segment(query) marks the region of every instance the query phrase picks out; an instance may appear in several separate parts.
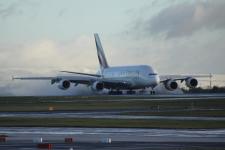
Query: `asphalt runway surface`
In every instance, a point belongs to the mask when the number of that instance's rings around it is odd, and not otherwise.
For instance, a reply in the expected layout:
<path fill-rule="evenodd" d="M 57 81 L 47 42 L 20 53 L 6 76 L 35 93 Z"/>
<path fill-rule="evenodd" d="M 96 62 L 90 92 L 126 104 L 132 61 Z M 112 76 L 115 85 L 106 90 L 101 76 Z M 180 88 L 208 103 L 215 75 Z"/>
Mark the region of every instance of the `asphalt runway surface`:
<path fill-rule="evenodd" d="M 146 101 L 169 100 L 167 101 L 174 100 L 202 100 L 203 98 L 206 99 L 219 99 L 223 100 L 225 98 L 225 94 L 212 94 L 208 93 L 210 94 L 178 94 L 158 95 L 151 95 L 147 94 L 141 95 L 106 95 L 102 95 L 99 97 L 104 96 L 102 97 L 107 96 L 108 99 L 104 100 L 104 98 L 100 100 L 103 101 L 135 101 L 139 100 Z M 95 95 L 93 100 L 92 97 L 93 96 L 81 96 L 82 99 L 85 99 L 85 101 L 98 101 L 98 99 L 94 99 L 99 96 Z M 57 102 L 67 103 L 68 102 L 72 102 L 75 100 L 70 100 L 66 99 L 68 100 L 61 100 L 63 101 L 57 100 L 55 100 Z M 50 101 L 54 102 L 55 101 L 53 100 Z"/>
<path fill-rule="evenodd" d="M 0 127 L 0 133 L 8 136 L 6 142 L 0 142 L 0 149 L 5 149 L 9 150 L 14 149 L 24 150 L 31 149 L 37 149 L 38 139 L 42 138 L 42 143 L 50 143 L 53 145 L 53 149 L 95 149 L 102 149 L 106 150 L 113 149 L 133 149 L 137 150 L 142 149 L 189 149 L 225 149 L 225 129 L 203 130 L 163 129 L 142 129 L 120 128 L 44 128 L 46 127 L 41 128 L 35 127 L 31 128 L 19 127 L 14 127 L 6 128 Z M 72 143 L 65 143 L 63 139 L 68 138 L 73 138 L 74 142 Z M 112 140 L 110 143 L 108 139 Z"/>
<path fill-rule="evenodd" d="M 119 113 L 129 112 L 133 112 L 131 111 L 124 111 L 120 110 L 122 111 L 94 111 L 72 112 L 64 111 L 56 112 L 58 111 L 48 112 L 28 112 L 30 113 L 24 112 L 0 112 L 0 118 L 3 117 L 13 117 L 32 118 L 85 118 L 104 119 L 155 119 L 174 120 L 210 120 L 208 121 L 217 120 L 225 120 L 225 117 L 187 117 L 183 116 L 179 117 L 175 116 L 143 116 L 137 115 L 139 116 L 131 115 L 122 115 Z"/>
<path fill-rule="evenodd" d="M 167 99 L 167 100 L 188 99 L 193 99 L 204 98 L 208 99 L 209 97 L 209 99 L 214 98 L 224 98 L 225 96 L 225 94 L 223 93 L 205 93 L 201 94 L 164 94 L 160 95 L 162 94 L 156 95 L 158 94 L 154 95 L 145 94 L 143 95 L 121 95 L 117 97 L 124 96 L 129 98 L 130 96 L 131 98 L 134 97 L 147 98 L 155 100 Z"/>
<path fill-rule="evenodd" d="M 184 142 L 180 143 L 176 142 L 176 143 L 156 142 L 114 142 L 110 144 L 106 143 L 96 143 L 76 142 L 71 144 L 65 143 L 56 143 L 52 142 L 51 144 L 53 145 L 52 148 L 54 150 L 224 150 L 225 144 L 223 143 L 192 143 Z M 31 143 L 10 143 L 10 145 L 4 144 L 0 144 L 0 146 L 1 150 L 39 150 L 41 149 L 37 148 L 37 144 Z"/>

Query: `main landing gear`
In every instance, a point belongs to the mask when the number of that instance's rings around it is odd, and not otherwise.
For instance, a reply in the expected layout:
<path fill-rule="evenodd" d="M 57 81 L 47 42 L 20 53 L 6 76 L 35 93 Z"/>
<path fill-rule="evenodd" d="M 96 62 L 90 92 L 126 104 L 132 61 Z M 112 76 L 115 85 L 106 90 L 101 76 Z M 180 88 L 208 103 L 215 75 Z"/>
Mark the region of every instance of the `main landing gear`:
<path fill-rule="evenodd" d="M 107 93 L 110 95 L 121 95 L 124 93 L 122 91 L 118 90 L 111 90 Z M 136 91 L 131 90 L 129 90 L 127 91 L 126 92 L 127 95 L 132 95 L 136 94 Z"/>
<path fill-rule="evenodd" d="M 155 90 L 154 92 L 153 88 L 151 88 L 150 93 L 150 95 L 155 95 Z"/>
<path fill-rule="evenodd" d="M 111 90 L 107 93 L 110 95 L 122 95 L 124 93 L 122 91 L 118 90 L 115 91 Z"/>
<path fill-rule="evenodd" d="M 108 93 L 108 95 L 123 95 L 123 91 L 119 90 L 110 90 Z M 126 91 L 126 94 L 129 95 L 135 95 L 136 93 L 137 92 L 133 90 L 130 90 Z M 150 94 L 149 92 L 150 95 L 155 95 L 156 94 L 154 90 L 150 90 Z"/>
<path fill-rule="evenodd" d="M 128 95 L 132 95 L 136 94 L 136 91 L 130 90 L 128 90 L 127 93 Z"/>

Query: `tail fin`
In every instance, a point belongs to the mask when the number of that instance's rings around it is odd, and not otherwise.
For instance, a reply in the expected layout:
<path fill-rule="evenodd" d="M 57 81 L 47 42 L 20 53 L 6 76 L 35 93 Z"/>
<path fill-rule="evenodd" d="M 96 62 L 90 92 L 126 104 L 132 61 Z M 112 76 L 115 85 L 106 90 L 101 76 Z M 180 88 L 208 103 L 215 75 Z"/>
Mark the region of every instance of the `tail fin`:
<path fill-rule="evenodd" d="M 99 37 L 97 33 L 94 34 L 95 40 L 97 51 L 97 53 L 99 61 L 101 71 L 104 69 L 109 67 L 104 53 L 101 43 Z"/>

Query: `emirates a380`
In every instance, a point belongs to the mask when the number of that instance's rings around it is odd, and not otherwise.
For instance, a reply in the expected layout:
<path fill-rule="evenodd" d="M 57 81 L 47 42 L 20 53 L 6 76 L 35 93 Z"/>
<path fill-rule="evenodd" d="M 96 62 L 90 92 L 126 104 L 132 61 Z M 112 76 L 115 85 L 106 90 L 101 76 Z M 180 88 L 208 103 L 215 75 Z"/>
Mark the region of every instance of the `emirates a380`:
<path fill-rule="evenodd" d="M 12 79 L 29 80 L 50 80 L 52 84 L 58 84 L 58 88 L 62 90 L 66 90 L 70 88 L 73 84 L 76 86 L 80 84 L 84 84 L 91 88 L 94 92 L 99 93 L 107 88 L 108 94 L 117 94 L 119 95 L 123 93 L 122 91 L 126 91 L 126 94 L 135 94 L 135 90 L 142 89 L 151 88 L 150 94 L 155 94 L 154 89 L 158 84 L 163 84 L 167 90 L 172 91 L 177 89 L 178 85 L 177 81 L 185 82 L 186 86 L 190 88 L 195 88 L 198 84 L 198 80 L 195 78 L 202 77 L 207 77 L 203 75 L 159 75 L 153 67 L 149 65 L 120 66 L 115 66 L 113 67 L 109 66 L 102 47 L 98 34 L 94 34 L 95 41 L 100 68 L 98 72 L 95 74 L 77 72 L 69 71 L 59 71 L 66 73 L 74 75 L 67 76 L 39 77 L 15 77 Z"/>

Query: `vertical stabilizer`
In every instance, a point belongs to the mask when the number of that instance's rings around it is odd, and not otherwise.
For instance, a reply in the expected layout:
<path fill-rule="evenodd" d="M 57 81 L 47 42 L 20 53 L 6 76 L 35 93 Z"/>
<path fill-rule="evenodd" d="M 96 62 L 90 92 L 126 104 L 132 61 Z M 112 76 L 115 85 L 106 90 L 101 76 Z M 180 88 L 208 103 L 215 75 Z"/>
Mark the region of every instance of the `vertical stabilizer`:
<path fill-rule="evenodd" d="M 101 71 L 104 69 L 109 67 L 104 53 L 101 43 L 100 39 L 97 33 L 94 34 L 96 46 L 97 52 L 98 57 Z"/>

